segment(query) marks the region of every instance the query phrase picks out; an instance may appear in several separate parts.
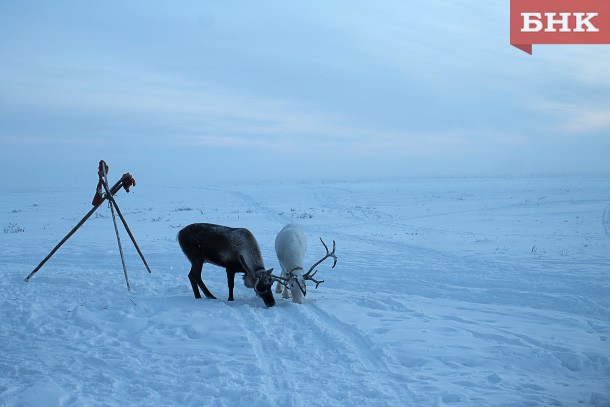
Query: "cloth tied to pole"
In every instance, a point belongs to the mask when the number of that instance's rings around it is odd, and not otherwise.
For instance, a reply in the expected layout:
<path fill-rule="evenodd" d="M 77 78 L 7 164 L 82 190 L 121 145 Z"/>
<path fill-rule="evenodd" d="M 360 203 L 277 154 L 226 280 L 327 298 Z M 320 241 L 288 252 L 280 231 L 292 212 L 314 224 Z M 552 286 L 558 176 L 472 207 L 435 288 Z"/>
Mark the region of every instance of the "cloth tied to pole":
<path fill-rule="evenodd" d="M 124 173 L 121 179 L 122 186 L 128 194 L 130 188 L 133 186 L 136 186 L 136 182 L 134 178 L 132 177 L 130 173 Z"/>
<path fill-rule="evenodd" d="M 99 179 L 94 197 L 92 201 L 92 205 L 96 207 L 101 205 L 104 201 L 103 192 L 103 180 L 104 174 L 108 172 L 109 167 L 104 160 L 100 160 L 98 168 L 98 175 Z"/>
<path fill-rule="evenodd" d="M 108 174 L 109 167 L 104 160 L 100 160 L 98 168 L 98 175 L 99 179 L 94 197 L 92 201 L 92 206 L 96 207 L 100 206 L 106 198 L 104 195 L 103 181 L 105 174 Z M 135 179 L 131 175 L 130 173 L 125 173 L 119 182 L 120 186 L 124 188 L 126 192 L 129 192 L 130 188 L 136 185 Z M 111 191 L 114 193 L 118 192 L 118 188 L 116 191 Z"/>

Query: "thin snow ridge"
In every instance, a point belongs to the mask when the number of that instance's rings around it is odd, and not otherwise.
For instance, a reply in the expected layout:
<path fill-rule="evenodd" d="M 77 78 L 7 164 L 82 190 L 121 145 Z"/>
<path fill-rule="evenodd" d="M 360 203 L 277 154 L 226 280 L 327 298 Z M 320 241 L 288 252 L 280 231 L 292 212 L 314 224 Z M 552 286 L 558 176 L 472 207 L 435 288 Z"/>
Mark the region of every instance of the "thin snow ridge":
<path fill-rule="evenodd" d="M 602 219 L 603 226 L 604 226 L 605 233 L 610 239 L 610 202 L 605 208 L 603 212 Z"/>

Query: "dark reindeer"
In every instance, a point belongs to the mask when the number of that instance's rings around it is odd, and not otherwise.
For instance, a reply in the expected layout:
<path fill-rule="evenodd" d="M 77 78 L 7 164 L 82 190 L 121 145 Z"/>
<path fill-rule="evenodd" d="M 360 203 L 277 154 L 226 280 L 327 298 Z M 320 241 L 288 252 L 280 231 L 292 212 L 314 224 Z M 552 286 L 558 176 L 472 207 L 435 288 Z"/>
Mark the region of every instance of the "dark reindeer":
<path fill-rule="evenodd" d="M 225 226 L 203 223 L 197 223 L 184 227 L 178 234 L 178 241 L 182 250 L 189 260 L 192 266 L 188 276 L 196 299 L 201 298 L 200 287 L 206 297 L 213 299 L 217 298 L 208 289 L 202 280 L 201 275 L 204 262 L 226 268 L 229 293 L 228 301 L 233 301 L 234 280 L 236 272 L 244 273 L 244 283 L 247 288 L 254 288 L 257 295 L 261 297 L 267 307 L 273 307 L 275 303 L 271 288 L 274 281 L 282 281 L 272 274 L 272 269 L 266 271 L 257 240 L 249 230 L 242 228 L 233 228 Z"/>

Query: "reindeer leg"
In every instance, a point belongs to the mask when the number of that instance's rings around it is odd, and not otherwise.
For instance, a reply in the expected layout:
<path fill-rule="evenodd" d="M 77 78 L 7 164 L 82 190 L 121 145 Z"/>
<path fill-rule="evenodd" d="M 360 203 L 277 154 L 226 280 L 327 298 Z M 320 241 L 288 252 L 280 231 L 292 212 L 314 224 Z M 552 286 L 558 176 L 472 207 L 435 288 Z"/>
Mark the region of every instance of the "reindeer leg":
<path fill-rule="evenodd" d="M 235 273 L 237 273 L 233 270 L 226 269 L 227 277 L 227 281 L 228 285 L 229 293 L 228 301 L 233 301 L 234 299 L 233 295 L 234 287 L 234 283 Z"/>
<path fill-rule="evenodd" d="M 277 282 L 276 289 L 276 293 L 278 294 L 282 293 L 282 288 L 286 289 L 285 288 L 280 282 Z M 287 277 L 287 273 L 285 271 L 283 267 L 282 266 L 282 270 L 281 277 L 285 278 Z"/>
<path fill-rule="evenodd" d="M 193 264 L 190 271 L 188 275 L 189 280 L 191 284 L 194 295 L 196 299 L 200 299 L 201 295 L 197 285 L 197 275 L 201 276 L 202 268 L 202 264 Z"/>
<path fill-rule="evenodd" d="M 288 287 L 283 287 L 284 289 L 283 293 L 283 297 L 284 299 L 288 299 L 291 298 L 291 293 Z"/>
<path fill-rule="evenodd" d="M 206 298 L 215 299 L 217 298 L 208 290 L 201 277 L 203 263 L 200 263 L 197 268 L 193 267 L 189 276 L 190 281 L 194 288 L 194 292 L 196 290 L 196 286 L 200 287 L 206 297 Z M 201 298 L 198 289 L 195 294 L 195 298 Z"/>
<path fill-rule="evenodd" d="M 291 292 L 287 286 L 283 286 L 283 297 L 284 299 L 288 299 L 291 298 Z M 290 274 L 289 272 L 284 272 L 283 270 L 282 275 L 282 277 L 287 278 L 291 275 Z"/>

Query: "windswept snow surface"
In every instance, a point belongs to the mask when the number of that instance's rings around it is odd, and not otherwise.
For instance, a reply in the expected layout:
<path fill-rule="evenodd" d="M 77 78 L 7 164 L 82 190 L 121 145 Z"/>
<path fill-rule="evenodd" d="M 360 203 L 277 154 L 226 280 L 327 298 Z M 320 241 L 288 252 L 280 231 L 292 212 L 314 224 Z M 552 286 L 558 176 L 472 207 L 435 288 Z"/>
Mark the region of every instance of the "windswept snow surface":
<path fill-rule="evenodd" d="M 63 191 L 4 193 L 0 203 L 0 406 L 110 405 L 167 406 L 610 406 L 610 178 L 522 178 L 518 179 L 430 179 L 366 182 L 236 185 L 227 187 L 157 188 L 140 183 L 130 193 L 120 192 L 116 198 L 153 271 L 147 273 L 126 234 L 121 233 L 132 290 L 127 292 L 109 209 L 104 205 L 27 284 L 24 279 L 89 209 L 94 188 Z M 238 280 L 234 302 L 227 302 L 226 273 L 219 267 L 204 265 L 203 279 L 219 300 L 195 300 L 187 278 L 190 265 L 175 240 L 178 229 L 193 222 L 208 222 L 249 228 L 258 239 L 267 267 L 279 268 L 273 249 L 275 235 L 286 223 L 300 222 L 309 237 L 306 264 L 311 264 L 325 253 L 317 238 L 337 242 L 338 265 L 321 264 L 318 275 L 326 281 L 316 290 L 311 287 L 302 306 L 276 296 L 277 306 L 269 308 Z"/>

